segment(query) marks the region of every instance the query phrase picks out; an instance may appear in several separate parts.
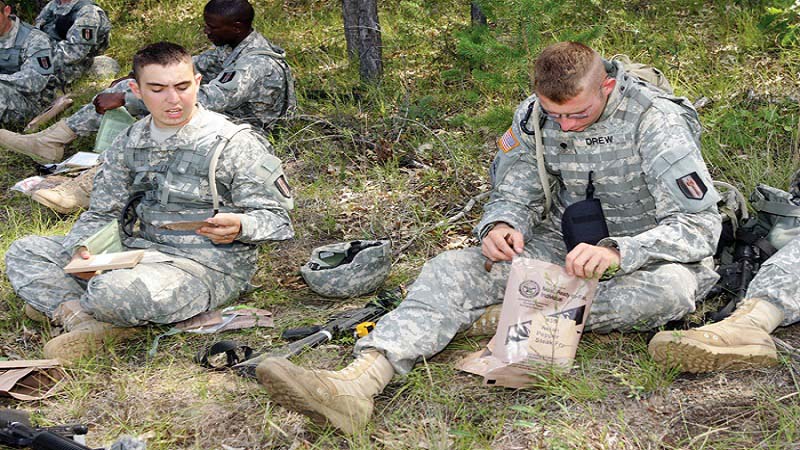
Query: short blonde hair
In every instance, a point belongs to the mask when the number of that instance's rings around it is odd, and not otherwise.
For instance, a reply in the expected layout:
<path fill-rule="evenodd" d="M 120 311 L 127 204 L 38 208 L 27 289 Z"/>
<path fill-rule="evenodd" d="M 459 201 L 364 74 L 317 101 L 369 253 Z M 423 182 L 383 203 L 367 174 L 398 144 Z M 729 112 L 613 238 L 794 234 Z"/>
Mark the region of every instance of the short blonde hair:
<path fill-rule="evenodd" d="M 579 95 L 586 84 L 585 81 L 589 75 L 593 75 L 599 79 L 604 73 L 602 60 L 597 52 L 582 43 L 568 41 L 554 44 L 544 49 L 535 61 L 534 68 L 534 88 L 536 93 L 556 103 L 561 104 Z"/>

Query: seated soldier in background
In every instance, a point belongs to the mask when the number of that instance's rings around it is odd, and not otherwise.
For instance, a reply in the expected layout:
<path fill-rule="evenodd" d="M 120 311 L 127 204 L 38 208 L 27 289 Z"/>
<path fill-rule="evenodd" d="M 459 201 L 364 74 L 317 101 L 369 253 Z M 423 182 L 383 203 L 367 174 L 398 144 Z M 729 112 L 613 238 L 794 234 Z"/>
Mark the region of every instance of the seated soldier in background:
<path fill-rule="evenodd" d="M 55 71 L 58 83 L 62 87 L 73 82 L 86 72 L 92 65 L 94 57 L 100 55 L 108 48 L 111 25 L 106 13 L 92 0 L 52 0 L 43 8 L 33 24 L 48 35 L 52 42 Z"/>
<path fill-rule="evenodd" d="M 139 50 L 133 60 L 134 81 L 129 81 L 133 94 L 142 100 L 151 114 L 128 128 L 104 154 L 90 208 L 80 216 L 66 237 L 28 236 L 13 242 L 5 256 L 7 275 L 16 293 L 27 303 L 26 314 L 34 318 L 37 311 L 62 324 L 67 332 L 48 341 L 43 355 L 68 362 L 90 354 L 106 338 L 126 338 L 134 335 L 135 328 L 149 323 L 166 324 L 184 320 L 237 297 L 246 288 L 256 269 L 258 243 L 292 238 L 293 232 L 288 213 L 294 205 L 278 158 L 272 155 L 270 143 L 247 127 L 235 125 L 220 114 L 209 111 L 197 103 L 201 76 L 195 72 L 189 52 L 174 43 L 156 43 Z M 139 221 L 138 233 L 126 220 L 125 234 L 130 235 L 120 242 L 124 249 L 146 249 L 144 260 L 132 268 L 67 275 L 62 268 L 71 261 L 90 258 L 87 239 L 111 223 L 111 236 L 120 235 L 113 225 L 129 206 Z M 208 223 L 195 231 L 171 231 L 161 226 L 177 221 L 204 221 Z"/>
<path fill-rule="evenodd" d="M 54 73 L 51 43 L 46 35 L 12 14 L 11 7 L 4 0 L 0 0 L 0 127 L 21 126 L 41 111 L 52 100 L 54 89 L 50 83 Z"/>
<path fill-rule="evenodd" d="M 748 287 L 745 297 L 731 316 L 719 322 L 684 331 L 661 331 L 651 339 L 648 348 L 653 358 L 665 365 L 678 368 L 683 371 L 697 373 L 726 369 L 773 366 L 779 363 L 775 345 L 770 335 L 778 326 L 788 326 L 800 321 L 800 237 L 795 237 L 764 262 Z M 791 182 L 791 191 L 795 204 L 800 205 L 800 169 L 794 175 Z"/>
<path fill-rule="evenodd" d="M 285 59 L 285 51 L 270 42 L 252 27 L 255 13 L 248 0 L 210 0 L 204 8 L 205 33 L 215 47 L 193 58 L 195 66 L 203 78 L 198 95 L 198 102 L 210 110 L 227 114 L 236 120 L 268 131 L 278 120 L 291 112 L 297 106 L 291 71 Z M 0 129 L 0 146 L 28 155 L 40 161 L 54 162 L 62 159 L 65 145 L 82 135 L 88 135 L 97 131 L 104 112 L 124 105 L 132 115 L 142 115 L 147 113 L 145 106 L 131 91 L 126 82 L 120 82 L 97 96 L 91 105 L 86 105 L 73 115 L 38 133 L 25 136 Z M 88 206 L 95 170 L 90 170 L 78 177 L 53 189 L 36 191 L 33 199 L 62 213 L 69 213 Z"/>

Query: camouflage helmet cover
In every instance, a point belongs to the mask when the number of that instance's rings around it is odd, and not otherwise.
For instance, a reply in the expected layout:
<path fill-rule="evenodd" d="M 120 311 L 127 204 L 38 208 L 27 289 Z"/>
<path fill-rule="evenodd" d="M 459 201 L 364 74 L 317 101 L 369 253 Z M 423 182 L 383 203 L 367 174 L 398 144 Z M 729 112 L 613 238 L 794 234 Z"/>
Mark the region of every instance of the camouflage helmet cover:
<path fill-rule="evenodd" d="M 332 244 L 316 248 L 312 252 L 310 261 L 301 267 L 300 271 L 302 276 L 313 292 L 326 297 L 343 298 L 360 296 L 373 291 L 380 287 L 388 276 L 391 268 L 391 246 L 389 240 L 364 240 Z"/>

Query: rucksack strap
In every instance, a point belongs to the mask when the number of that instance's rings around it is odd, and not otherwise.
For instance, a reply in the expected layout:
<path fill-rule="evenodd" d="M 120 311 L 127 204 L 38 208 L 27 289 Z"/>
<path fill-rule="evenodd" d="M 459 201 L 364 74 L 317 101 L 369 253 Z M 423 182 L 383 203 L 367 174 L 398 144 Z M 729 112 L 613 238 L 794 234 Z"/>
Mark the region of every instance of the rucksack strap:
<path fill-rule="evenodd" d="M 227 146 L 234 136 L 240 132 L 251 129 L 250 125 L 240 125 L 235 127 L 232 131 L 218 137 L 218 141 L 209 164 L 209 169 L 208 176 L 212 197 L 214 216 L 219 212 L 219 199 L 215 175 L 218 159 L 222 152 Z"/>

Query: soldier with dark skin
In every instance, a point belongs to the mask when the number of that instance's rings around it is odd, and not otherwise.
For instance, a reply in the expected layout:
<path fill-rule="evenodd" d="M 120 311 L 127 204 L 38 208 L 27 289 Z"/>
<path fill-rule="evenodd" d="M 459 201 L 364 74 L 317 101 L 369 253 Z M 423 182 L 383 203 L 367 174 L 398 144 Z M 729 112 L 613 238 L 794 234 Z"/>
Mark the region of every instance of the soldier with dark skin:
<path fill-rule="evenodd" d="M 267 131 L 281 119 L 290 115 L 296 106 L 296 100 L 291 70 L 286 61 L 284 50 L 272 43 L 252 27 L 256 12 L 247 0 L 210 0 L 204 8 L 205 33 L 215 47 L 192 58 L 203 79 L 198 95 L 199 103 L 210 110 L 226 114 L 237 121 L 250 124 L 256 128 Z M 55 162 L 61 160 L 66 145 L 81 135 L 88 135 L 98 131 L 104 112 L 124 105 L 132 115 L 139 117 L 147 113 L 145 106 L 131 91 L 127 82 L 116 82 L 112 87 L 97 95 L 91 104 L 85 106 L 71 116 L 38 133 L 22 135 L 0 129 L 0 146 L 22 153 L 44 162 Z M 33 199 L 62 213 L 70 213 L 88 206 L 94 172 L 90 171 L 75 179 L 53 189 L 36 191 Z"/>
<path fill-rule="evenodd" d="M 255 270 L 259 243 L 292 238 L 293 232 L 288 212 L 294 205 L 278 158 L 273 155 L 270 143 L 247 126 L 237 126 L 221 115 L 203 108 L 197 101 L 201 78 L 185 49 L 173 43 L 155 43 L 140 50 L 134 58 L 134 80 L 129 82 L 133 93 L 144 102 L 151 114 L 130 126 L 103 155 L 104 162 L 97 175 L 97 186 L 90 208 L 82 214 L 66 236 L 28 236 L 13 242 L 5 255 L 7 275 L 13 288 L 31 309 L 63 324 L 68 332 L 49 341 L 43 349 L 46 357 L 70 362 L 93 353 L 107 338 L 130 338 L 142 324 L 179 322 L 233 299 L 246 288 Z M 146 257 L 134 267 L 109 270 L 102 273 L 84 272 L 71 277 L 62 270 L 67 263 L 91 258 L 92 237 L 107 229 L 123 250 L 144 249 Z M 139 221 L 138 230 L 131 229 L 126 237 L 116 225 L 128 204 Z M 197 221 L 203 224 L 195 230 L 168 230 L 162 225 L 183 221 Z"/>

